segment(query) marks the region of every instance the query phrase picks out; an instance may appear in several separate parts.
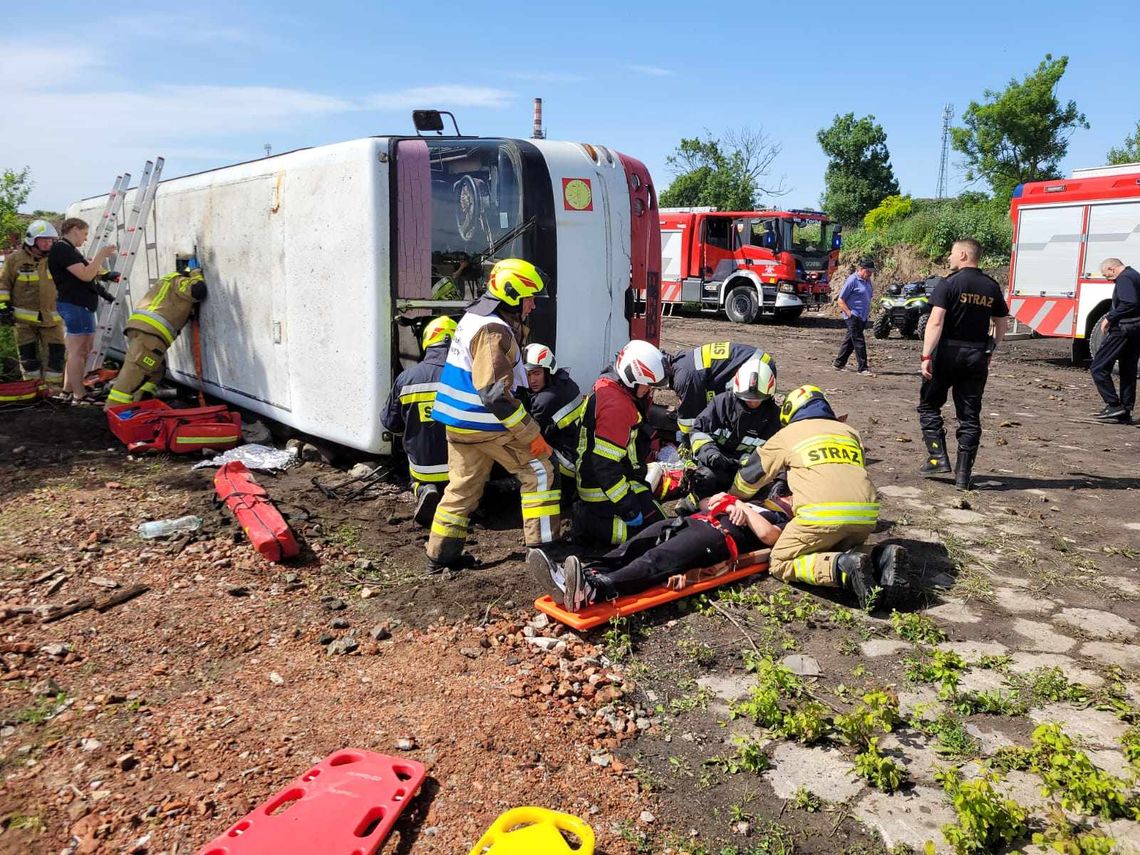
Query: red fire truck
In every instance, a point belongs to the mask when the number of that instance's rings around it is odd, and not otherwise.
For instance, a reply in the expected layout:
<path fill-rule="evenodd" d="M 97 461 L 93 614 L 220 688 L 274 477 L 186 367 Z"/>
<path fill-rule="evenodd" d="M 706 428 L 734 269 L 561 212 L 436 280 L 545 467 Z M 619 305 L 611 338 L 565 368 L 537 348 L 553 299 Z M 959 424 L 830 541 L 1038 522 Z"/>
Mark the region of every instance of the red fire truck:
<path fill-rule="evenodd" d="M 1103 335 L 1098 322 L 1110 306 L 1113 283 L 1100 276 L 1100 263 L 1111 256 L 1133 265 L 1140 264 L 1140 162 L 1126 165 L 1074 170 L 1072 178 L 1020 184 L 1011 201 L 1013 240 L 1008 297 L 1012 316 L 1039 335 L 1072 339 L 1073 361 L 1087 360 L 1098 348 Z"/>
<path fill-rule="evenodd" d="M 764 316 L 792 322 L 807 308 L 817 309 L 829 300 L 831 278 L 837 266 L 841 240 L 838 227 L 823 212 L 803 210 L 779 211 L 722 212 L 714 208 L 661 208 L 662 260 L 661 303 L 665 304 L 698 303 L 703 311 L 723 312 L 735 323 L 752 323 Z"/>

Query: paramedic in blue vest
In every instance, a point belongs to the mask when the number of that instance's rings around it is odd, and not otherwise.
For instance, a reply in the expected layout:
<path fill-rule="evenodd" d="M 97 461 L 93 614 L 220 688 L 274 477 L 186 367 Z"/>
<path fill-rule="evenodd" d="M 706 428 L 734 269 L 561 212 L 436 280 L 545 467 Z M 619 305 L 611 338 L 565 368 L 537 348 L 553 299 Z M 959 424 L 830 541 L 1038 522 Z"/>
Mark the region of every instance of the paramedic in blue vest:
<path fill-rule="evenodd" d="M 448 452 L 444 426 L 433 419 L 432 414 L 439 382 L 457 324 L 451 317 L 443 316 L 431 320 L 423 330 L 421 344 L 424 354 L 422 361 L 397 375 L 382 420 L 385 429 L 401 437 L 402 446 L 408 460 L 409 472 L 416 504 L 414 519 L 422 528 L 430 527 L 444 487 L 448 480 Z"/>
<path fill-rule="evenodd" d="M 533 343 L 526 346 L 523 358 L 529 392 L 528 410 L 538 423 L 543 437 L 551 447 L 560 475 L 563 509 L 571 508 L 576 492 L 574 485 L 577 469 L 577 451 L 579 427 L 585 408 L 585 398 L 566 368 L 558 368 L 553 350 L 546 345 Z"/>
<path fill-rule="evenodd" d="M 495 462 L 520 480 L 524 541 L 529 548 L 557 542 L 560 535 L 560 497 L 550 445 L 542 438 L 538 424 L 527 412 L 513 391 L 528 385 L 521 352 L 522 322 L 533 309 L 536 297 L 545 287 L 543 275 L 532 263 L 514 258 L 498 261 L 491 270 L 486 293 L 468 307 L 456 330 L 440 380 L 432 418 L 446 426 L 450 478 L 434 517 L 427 546 L 427 573 L 432 574 L 475 566 L 476 559 L 463 551 L 472 512 L 476 509 Z"/>

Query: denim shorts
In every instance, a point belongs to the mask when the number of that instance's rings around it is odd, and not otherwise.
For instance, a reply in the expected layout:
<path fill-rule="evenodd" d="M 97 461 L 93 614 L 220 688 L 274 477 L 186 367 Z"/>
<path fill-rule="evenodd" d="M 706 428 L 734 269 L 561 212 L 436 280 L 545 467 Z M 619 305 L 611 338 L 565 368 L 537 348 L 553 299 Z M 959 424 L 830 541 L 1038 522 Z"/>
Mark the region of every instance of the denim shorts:
<path fill-rule="evenodd" d="M 96 330 L 96 312 L 77 305 L 64 302 L 57 302 L 57 311 L 63 319 L 67 335 L 85 335 L 94 334 Z"/>

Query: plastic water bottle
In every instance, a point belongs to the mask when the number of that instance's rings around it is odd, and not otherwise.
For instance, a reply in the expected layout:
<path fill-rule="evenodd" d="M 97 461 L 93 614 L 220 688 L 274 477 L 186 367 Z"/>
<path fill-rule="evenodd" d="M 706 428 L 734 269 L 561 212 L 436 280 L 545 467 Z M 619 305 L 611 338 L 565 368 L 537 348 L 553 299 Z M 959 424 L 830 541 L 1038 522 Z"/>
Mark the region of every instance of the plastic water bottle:
<path fill-rule="evenodd" d="M 145 539 L 151 539 L 169 536 L 181 532 L 194 531 L 200 528 L 203 521 L 201 517 L 189 515 L 180 518 L 146 522 L 139 525 L 137 529 L 141 537 Z"/>

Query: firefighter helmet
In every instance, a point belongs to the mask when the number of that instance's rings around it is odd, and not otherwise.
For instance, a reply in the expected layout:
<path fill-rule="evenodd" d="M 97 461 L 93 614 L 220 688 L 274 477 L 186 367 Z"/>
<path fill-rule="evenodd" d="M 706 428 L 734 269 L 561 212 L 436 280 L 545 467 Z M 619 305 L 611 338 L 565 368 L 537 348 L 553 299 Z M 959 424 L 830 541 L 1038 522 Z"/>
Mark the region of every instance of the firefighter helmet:
<path fill-rule="evenodd" d="M 545 288 L 544 275 L 534 264 L 521 259 L 511 258 L 498 261 L 492 268 L 487 287 L 487 293 L 504 304 L 517 308 L 525 298 L 534 297 Z"/>
<path fill-rule="evenodd" d="M 547 345 L 533 343 L 526 346 L 523 359 L 525 369 L 543 368 L 553 373 L 556 369 L 556 360 L 553 352 Z"/>
<path fill-rule="evenodd" d="M 780 412 L 780 419 L 781 425 L 788 425 L 796 413 L 810 402 L 819 400 L 826 403 L 825 395 L 821 389 L 812 385 L 803 385 L 788 393 L 783 402 Z"/>
<path fill-rule="evenodd" d="M 750 358 L 738 369 L 733 378 L 732 385 L 733 394 L 741 400 L 754 401 L 770 400 L 776 392 L 776 373 L 769 354 L 757 354 Z"/>
<path fill-rule="evenodd" d="M 24 243 L 28 246 L 33 246 L 37 238 L 48 238 L 55 239 L 59 237 L 57 230 L 50 222 L 42 219 L 38 219 L 29 223 L 25 234 Z"/>
<path fill-rule="evenodd" d="M 667 380 L 663 353 L 648 341 L 633 339 L 619 352 L 616 362 L 616 370 L 623 383 L 631 388 L 639 385 L 662 386 Z"/>
<path fill-rule="evenodd" d="M 429 347 L 443 343 L 454 336 L 457 326 L 456 320 L 448 316 L 441 316 L 430 321 L 423 330 L 421 341 L 422 349 L 426 351 Z"/>

